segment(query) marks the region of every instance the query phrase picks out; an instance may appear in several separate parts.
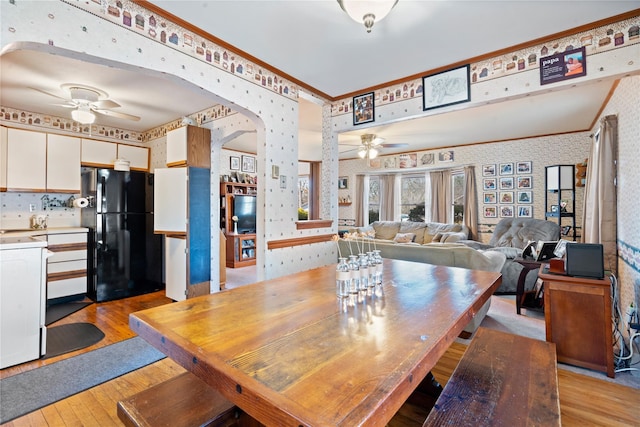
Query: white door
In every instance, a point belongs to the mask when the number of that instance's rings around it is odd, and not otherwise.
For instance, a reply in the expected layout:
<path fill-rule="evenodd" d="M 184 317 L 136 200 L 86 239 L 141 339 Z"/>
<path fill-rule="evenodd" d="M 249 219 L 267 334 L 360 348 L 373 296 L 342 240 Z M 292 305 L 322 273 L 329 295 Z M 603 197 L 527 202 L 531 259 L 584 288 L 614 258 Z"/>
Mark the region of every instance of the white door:
<path fill-rule="evenodd" d="M 187 270 L 186 239 L 178 238 L 166 237 L 165 242 L 165 270 L 166 296 L 176 301 L 181 301 L 186 299 L 186 292 L 187 282 L 186 278 Z"/>

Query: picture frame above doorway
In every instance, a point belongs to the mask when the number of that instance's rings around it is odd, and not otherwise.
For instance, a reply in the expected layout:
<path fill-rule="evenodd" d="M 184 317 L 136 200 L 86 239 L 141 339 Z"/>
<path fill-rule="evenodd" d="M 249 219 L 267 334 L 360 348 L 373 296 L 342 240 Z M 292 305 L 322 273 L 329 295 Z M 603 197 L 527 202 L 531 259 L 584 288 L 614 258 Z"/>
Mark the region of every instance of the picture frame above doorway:
<path fill-rule="evenodd" d="M 423 111 L 453 105 L 470 101 L 470 65 L 467 64 L 462 66 L 426 76 L 422 77 L 423 95 Z"/>
<path fill-rule="evenodd" d="M 353 124 L 358 125 L 375 121 L 375 114 L 374 95 L 374 91 L 366 94 L 355 96 L 353 98 Z"/>

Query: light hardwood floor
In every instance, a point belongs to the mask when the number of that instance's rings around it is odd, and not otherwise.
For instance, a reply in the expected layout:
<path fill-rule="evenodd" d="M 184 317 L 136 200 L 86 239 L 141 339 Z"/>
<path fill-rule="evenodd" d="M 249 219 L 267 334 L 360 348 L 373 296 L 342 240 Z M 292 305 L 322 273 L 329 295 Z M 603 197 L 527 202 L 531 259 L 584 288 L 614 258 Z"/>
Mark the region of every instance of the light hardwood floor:
<path fill-rule="evenodd" d="M 138 370 L 33 412 L 6 424 L 6 426 L 121 426 L 116 411 L 116 402 L 184 372 L 182 368 L 167 358 Z M 640 426 L 640 390 L 630 388 L 559 369 L 559 388 L 563 426 Z M 54 325 L 84 321 L 94 323 L 105 333 L 105 337 L 100 343 L 85 349 L 47 360 L 30 362 L 0 371 L 0 378 L 23 372 L 135 336 L 128 327 L 128 313 L 172 302 L 161 292 L 99 304 L 94 304 L 61 320 Z M 454 343 L 433 370 L 435 378 L 444 385 L 466 349 L 465 345 Z M 388 425 L 392 427 L 411 426 L 421 426 L 429 409 L 408 402 Z"/>

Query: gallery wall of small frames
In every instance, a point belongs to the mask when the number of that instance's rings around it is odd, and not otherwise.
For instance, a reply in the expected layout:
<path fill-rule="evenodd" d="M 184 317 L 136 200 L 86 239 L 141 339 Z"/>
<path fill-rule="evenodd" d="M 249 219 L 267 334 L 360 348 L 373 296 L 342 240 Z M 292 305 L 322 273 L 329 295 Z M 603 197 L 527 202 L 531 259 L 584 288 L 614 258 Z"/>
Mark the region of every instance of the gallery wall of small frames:
<path fill-rule="evenodd" d="M 520 161 L 494 164 L 486 164 L 482 166 L 483 212 L 484 218 L 509 218 L 516 217 L 533 218 L 533 198 L 532 194 L 533 184 L 532 161 Z"/>

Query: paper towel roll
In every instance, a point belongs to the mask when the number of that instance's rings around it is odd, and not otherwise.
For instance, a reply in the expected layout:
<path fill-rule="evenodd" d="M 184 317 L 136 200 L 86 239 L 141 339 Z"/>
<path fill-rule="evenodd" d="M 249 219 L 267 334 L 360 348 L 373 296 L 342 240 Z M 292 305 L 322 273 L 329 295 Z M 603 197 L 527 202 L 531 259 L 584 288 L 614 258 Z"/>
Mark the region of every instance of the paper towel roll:
<path fill-rule="evenodd" d="M 88 200 L 85 198 L 77 198 L 73 200 L 73 206 L 79 208 L 84 208 L 88 206 L 89 204 Z"/>

